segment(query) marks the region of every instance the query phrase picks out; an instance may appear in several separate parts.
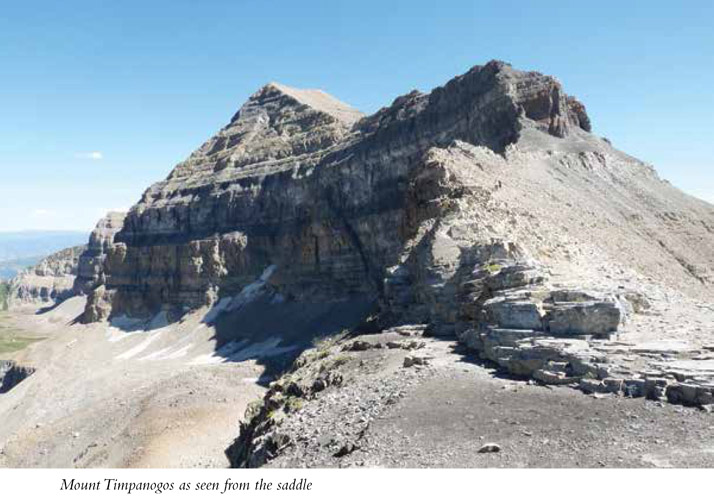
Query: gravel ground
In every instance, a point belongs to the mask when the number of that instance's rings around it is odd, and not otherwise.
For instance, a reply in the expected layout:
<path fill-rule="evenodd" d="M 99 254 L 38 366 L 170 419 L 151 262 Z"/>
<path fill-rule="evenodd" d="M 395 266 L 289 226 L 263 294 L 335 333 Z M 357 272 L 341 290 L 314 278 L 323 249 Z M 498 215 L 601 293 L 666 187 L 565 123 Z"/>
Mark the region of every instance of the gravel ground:
<path fill-rule="evenodd" d="M 6 319 L 16 326 L 31 330 L 48 338 L 12 355 L 18 363 L 37 368 L 36 372 L 0 398 L 0 467 L 62 467 L 153 467 L 172 468 L 195 467 L 225 467 L 229 464 L 223 451 L 237 433 L 240 419 L 250 401 L 260 397 L 266 389 L 257 383 L 265 369 L 254 361 L 238 363 L 196 363 L 215 352 L 214 331 L 200 326 L 199 315 L 163 330 L 128 332 L 110 328 L 106 323 L 87 326 L 70 324 L 82 306 L 72 299 L 50 313 L 38 317 L 23 310 Z M 152 353 L 159 353 L 168 346 L 178 351 L 184 344 L 186 355 L 154 359 L 146 358 Z M 150 346 L 146 339 L 154 339 Z"/>
<path fill-rule="evenodd" d="M 709 467 L 714 466 L 714 417 L 698 410 L 637 399 L 614 397 L 596 399 L 562 387 L 551 388 L 497 380 L 478 369 L 460 373 L 438 373 L 402 401 L 400 405 L 373 424 L 368 441 L 375 444 L 367 453 L 373 465 L 396 467 Z M 498 443 L 502 449 L 497 453 L 476 453 L 485 443 Z"/>
<path fill-rule="evenodd" d="M 461 468 L 484 467 L 586 467 L 714 467 L 714 416 L 701 410 L 652 401 L 610 395 L 594 397 L 568 387 L 547 387 L 520 380 L 501 378 L 493 369 L 483 366 L 462 352 L 454 341 L 424 339 L 426 346 L 415 352 L 430 359 L 428 367 L 402 368 L 403 358 L 410 354 L 398 349 L 374 349 L 351 354 L 359 359 L 341 367 L 344 381 L 341 387 L 331 387 L 307 399 L 299 411 L 288 414 L 278 430 L 292 437 L 293 443 L 267 465 L 274 467 L 438 467 Z M 498 444 L 500 452 L 478 453 L 488 443 Z M 385 335 L 362 337 L 369 342 L 384 341 Z M 362 371 L 358 378 L 350 373 L 355 367 Z"/>

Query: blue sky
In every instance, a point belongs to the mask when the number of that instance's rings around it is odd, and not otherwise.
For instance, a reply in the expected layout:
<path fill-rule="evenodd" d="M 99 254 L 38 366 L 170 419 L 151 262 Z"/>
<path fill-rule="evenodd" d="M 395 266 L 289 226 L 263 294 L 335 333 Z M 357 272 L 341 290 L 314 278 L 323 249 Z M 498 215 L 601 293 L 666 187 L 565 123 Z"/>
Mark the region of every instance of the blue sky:
<path fill-rule="evenodd" d="M 130 207 L 150 184 L 165 177 L 172 167 L 221 127 L 252 92 L 271 80 L 299 87 L 320 88 L 368 113 L 414 88 L 429 90 L 473 66 L 495 58 L 507 61 L 517 67 L 556 75 L 568 91 L 586 103 L 597 134 L 610 138 L 615 146 L 655 165 L 661 176 L 687 191 L 714 203 L 714 1 L 557 1 L 328 1 L 70 1 L 4 2 L 0 31 L 0 230 L 41 229 L 90 229 L 105 210 Z"/>

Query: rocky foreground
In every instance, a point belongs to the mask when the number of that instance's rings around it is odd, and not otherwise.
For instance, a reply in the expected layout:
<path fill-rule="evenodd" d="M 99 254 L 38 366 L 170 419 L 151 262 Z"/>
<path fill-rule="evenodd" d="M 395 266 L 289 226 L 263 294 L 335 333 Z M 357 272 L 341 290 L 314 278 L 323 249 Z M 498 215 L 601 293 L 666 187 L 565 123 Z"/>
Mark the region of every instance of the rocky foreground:
<path fill-rule="evenodd" d="M 330 340 L 303 354 L 290 372 L 272 384 L 262 404 L 254 403 L 248 408 L 239 439 L 227 450 L 233 466 L 247 467 L 525 467 L 711 467 L 714 463 L 711 446 L 714 433 L 713 415 L 695 408 L 672 405 L 662 401 L 627 397 L 622 393 L 582 395 L 570 387 L 552 386 L 511 376 L 474 356 L 455 341 L 423 337 L 423 325 L 411 325 L 376 334 Z"/>
<path fill-rule="evenodd" d="M 271 383 L 263 399 L 251 405 L 228 453 L 233 466 L 370 465 L 536 465 L 541 445 L 552 465 L 711 465 L 711 411 L 714 398 L 714 207 L 672 187 L 650 166 L 615 149 L 609 141 L 595 135 L 584 105 L 564 91 L 557 79 L 492 60 L 427 93 L 412 91 L 368 117 L 323 92 L 270 84 L 257 91 L 223 129 L 172 171 L 167 179 L 150 187 L 128 214 L 111 214 L 100 222 L 78 261 L 71 294 L 87 303 L 72 321 L 89 332 L 144 331 L 145 340 L 124 351 L 105 356 L 131 373 L 170 362 L 174 370 L 220 360 L 240 364 L 252 359 L 266 368 L 255 388 Z M 556 436 L 553 424 L 560 420 L 567 432 L 587 432 L 583 441 Z M 446 422 L 448 430 L 438 432 L 436 422 Z M 686 427 L 697 440 L 682 437 Z M 613 439 L 629 449 L 612 448 Z M 669 430 L 657 437 L 657 425 Z"/>

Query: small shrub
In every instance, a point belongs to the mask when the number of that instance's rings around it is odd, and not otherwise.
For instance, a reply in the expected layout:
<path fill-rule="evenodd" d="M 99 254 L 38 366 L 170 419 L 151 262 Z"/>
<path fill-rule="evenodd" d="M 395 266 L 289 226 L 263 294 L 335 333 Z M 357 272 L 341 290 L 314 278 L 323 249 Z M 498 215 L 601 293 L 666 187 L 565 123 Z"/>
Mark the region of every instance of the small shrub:
<path fill-rule="evenodd" d="M 249 421 L 259 414 L 263 406 L 263 399 L 252 400 L 247 406 L 244 416 L 246 421 Z"/>
<path fill-rule="evenodd" d="M 288 412 L 296 412 L 303 408 L 304 404 L 304 399 L 296 397 L 291 397 L 287 399 L 285 407 Z"/>
<path fill-rule="evenodd" d="M 320 365 L 319 374 L 333 369 L 348 363 L 353 357 L 345 354 L 341 354 L 329 360 L 324 362 Z"/>
<path fill-rule="evenodd" d="M 490 263 L 485 266 L 485 267 L 487 271 L 491 274 L 495 274 L 501 270 L 503 266 L 499 264 L 494 263 Z"/>

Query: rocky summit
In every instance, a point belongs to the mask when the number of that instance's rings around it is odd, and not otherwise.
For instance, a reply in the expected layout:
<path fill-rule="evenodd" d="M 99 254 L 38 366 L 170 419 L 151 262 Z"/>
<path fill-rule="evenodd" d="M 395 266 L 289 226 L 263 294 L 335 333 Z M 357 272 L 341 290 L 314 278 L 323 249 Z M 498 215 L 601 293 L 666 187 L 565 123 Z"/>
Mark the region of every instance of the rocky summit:
<path fill-rule="evenodd" d="M 455 415 L 476 413 L 482 429 L 492 430 L 480 397 L 490 398 L 522 418 L 524 405 L 561 405 L 570 395 L 528 392 L 531 386 L 566 386 L 612 402 L 625 396 L 665 404 L 714 409 L 714 206 L 685 194 L 658 177 L 653 167 L 616 149 L 608 139 L 597 136 L 584 105 L 552 77 L 491 60 L 427 93 L 411 91 L 368 117 L 324 92 L 270 83 L 253 94 L 224 128 L 173 169 L 168 178 L 151 186 L 127 214 L 112 213 L 98 224 L 86 249 L 77 258 L 72 294 L 87 300 L 79 319 L 86 330 L 105 323 L 130 335 L 143 327 L 149 337 L 113 359 L 180 360 L 197 347 L 184 336 L 172 344 L 165 339 L 179 331 L 210 332 L 216 350 L 193 357 L 192 366 L 210 362 L 255 360 L 266 367 L 260 384 L 273 383 L 248 409 L 228 453 L 232 466 L 488 465 L 500 455 L 504 465 L 539 465 L 532 454 L 521 462 L 514 443 L 533 434 L 534 421 L 508 442 L 462 440 Z M 421 443 L 435 453 L 423 457 L 405 433 L 442 434 L 456 452 L 445 452 L 437 441 Z M 595 403 L 580 393 L 561 425 L 576 428 Z M 582 446 L 586 466 L 600 463 L 607 453 L 593 438 Z M 522 391 L 524 396 L 490 396 L 496 375 L 508 377 L 509 394 Z M 627 464 L 660 463 L 654 454 Z M 706 421 L 691 417 L 698 432 L 706 432 Z M 429 422 L 446 423 L 437 433 L 429 431 Z M 409 458 L 395 458 L 394 449 L 408 450 Z M 662 412 L 661 423 L 679 416 Z M 561 451 L 562 465 L 574 465 Z M 642 429 L 642 440 L 655 430 Z M 468 441 L 473 452 L 459 447 Z"/>
<path fill-rule="evenodd" d="M 176 315 L 238 296 L 250 285 L 260 282 L 262 293 L 273 295 L 273 303 L 371 302 L 384 323 L 406 322 L 431 323 L 436 330 L 457 331 L 483 303 L 489 322 L 505 327 L 586 334 L 614 332 L 628 307 L 600 296 L 591 308 L 559 306 L 566 290 L 550 296 L 534 289 L 556 272 L 570 278 L 590 270 L 609 269 L 572 283 L 580 288 L 595 288 L 626 269 L 676 287 L 694 297 L 711 298 L 713 208 L 662 182 L 651 167 L 614 149 L 607 140 L 593 135 L 584 104 L 566 94 L 557 79 L 537 73 L 519 71 L 500 61 L 476 67 L 427 94 L 413 90 L 369 117 L 319 90 L 298 90 L 272 82 L 256 92 L 223 129 L 173 170 L 167 179 L 150 187 L 125 217 L 118 213 L 101 223 L 83 260 L 81 287 L 89 296 L 85 322 L 123 315 L 148 317 L 164 310 Z M 542 302 L 553 304 L 544 323 Z M 512 290 L 527 287 L 517 297 Z M 614 289 L 621 297 L 629 291 Z"/>
<path fill-rule="evenodd" d="M 647 277 L 699 298 L 712 298 L 714 214 L 712 206 L 683 194 L 658 177 L 651 167 L 614 149 L 608 140 L 593 135 L 584 105 L 566 93 L 556 78 L 517 70 L 500 61 L 476 67 L 427 94 L 413 90 L 369 117 L 319 90 L 298 90 L 272 82 L 256 92 L 223 129 L 173 170 L 167 179 L 149 188 L 121 222 L 119 214 L 102 224 L 89 249 L 92 265 L 82 265 L 83 287 L 90 296 L 84 318 L 88 322 L 119 316 L 150 317 L 162 311 L 176 319 L 192 309 L 216 305 L 219 314 L 234 311 L 233 323 L 250 322 L 255 330 L 264 322 L 292 334 L 297 303 L 317 336 L 339 327 L 352 328 L 367 320 L 377 330 L 400 324 L 427 324 L 432 335 L 456 335 L 464 344 L 512 372 L 555 384 L 609 378 L 608 362 L 592 349 L 621 330 L 636 308 L 644 308 L 649 300 L 635 281 Z"/>
<path fill-rule="evenodd" d="M 267 271 L 272 292 L 299 301 L 379 300 L 386 303 L 398 299 L 397 281 L 410 278 L 415 295 L 435 288 L 417 272 L 396 271 L 392 268 L 408 261 L 414 245 L 433 238 L 433 222 L 458 211 L 457 200 L 488 194 L 467 183 L 443 155 L 459 151 L 468 145 L 482 148 L 473 152 L 488 161 L 501 157 L 529 128 L 553 138 L 578 137 L 591 127 L 583 106 L 565 94 L 556 80 L 538 74 L 517 72 L 501 62 L 493 62 L 475 69 L 427 95 L 416 91 L 395 100 L 393 104 L 368 117 L 320 91 L 295 89 L 270 83 L 253 95 L 226 127 L 175 168 L 168 179 L 149 188 L 128 215 L 107 256 L 106 287 L 91 296 L 89 322 L 113 314 L 150 315 L 164 308 L 196 308 L 237 293 Z"/>

